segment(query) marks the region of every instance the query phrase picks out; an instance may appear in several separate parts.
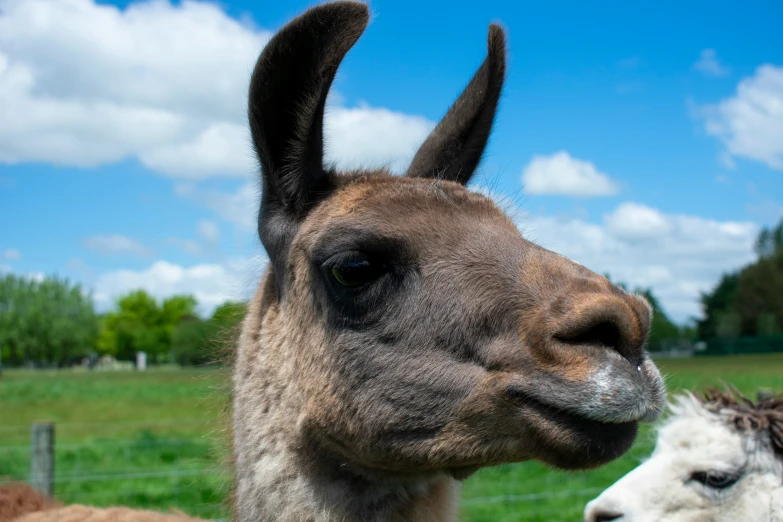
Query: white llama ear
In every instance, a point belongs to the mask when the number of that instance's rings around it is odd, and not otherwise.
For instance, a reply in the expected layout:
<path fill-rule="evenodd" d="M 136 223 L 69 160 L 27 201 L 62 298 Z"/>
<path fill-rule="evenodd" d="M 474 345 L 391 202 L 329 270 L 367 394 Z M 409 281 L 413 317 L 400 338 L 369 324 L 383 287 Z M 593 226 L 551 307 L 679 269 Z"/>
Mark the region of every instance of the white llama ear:
<path fill-rule="evenodd" d="M 443 179 L 459 182 L 464 185 L 468 183 L 482 158 L 492 127 L 505 76 L 505 35 L 500 26 L 493 24 L 489 27 L 488 42 L 488 54 L 485 60 L 465 89 L 440 122 L 427 138 L 416 154 L 407 172 L 407 176 Z"/>
<path fill-rule="evenodd" d="M 279 276 L 291 240 L 301 220 L 315 203 L 329 194 L 333 188 L 328 173 L 323 165 L 323 121 L 326 98 L 338 67 L 345 55 L 362 34 L 369 20 L 368 7 L 361 2 L 329 2 L 309 10 L 283 27 L 268 43 L 259 57 L 252 75 L 249 92 L 248 113 L 253 144 L 260 163 L 262 175 L 262 198 L 259 216 L 259 235 Z"/>

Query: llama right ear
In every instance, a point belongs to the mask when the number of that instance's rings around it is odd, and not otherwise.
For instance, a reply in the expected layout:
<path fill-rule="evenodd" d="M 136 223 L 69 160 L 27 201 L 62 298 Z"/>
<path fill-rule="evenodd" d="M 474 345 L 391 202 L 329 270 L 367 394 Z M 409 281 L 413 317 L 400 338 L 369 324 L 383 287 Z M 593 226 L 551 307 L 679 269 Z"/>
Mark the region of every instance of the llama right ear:
<path fill-rule="evenodd" d="M 249 89 L 248 114 L 253 143 L 262 171 L 262 198 L 259 216 L 259 235 L 280 278 L 288 247 L 298 225 L 313 205 L 330 193 L 332 188 L 329 174 L 323 166 L 323 119 L 327 94 L 343 57 L 359 38 L 368 24 L 369 14 L 367 6 L 358 2 L 343 1 L 327 3 L 310 9 L 283 27 L 266 45 L 255 66 Z"/>
<path fill-rule="evenodd" d="M 406 175 L 410 177 L 421 177 L 443 179 L 457 182 L 466 185 L 474 173 L 483 155 L 492 127 L 495 114 L 505 78 L 505 35 L 500 26 L 493 24 L 489 28 L 487 57 L 465 89 L 440 122 L 424 142 L 414 157 Z"/>

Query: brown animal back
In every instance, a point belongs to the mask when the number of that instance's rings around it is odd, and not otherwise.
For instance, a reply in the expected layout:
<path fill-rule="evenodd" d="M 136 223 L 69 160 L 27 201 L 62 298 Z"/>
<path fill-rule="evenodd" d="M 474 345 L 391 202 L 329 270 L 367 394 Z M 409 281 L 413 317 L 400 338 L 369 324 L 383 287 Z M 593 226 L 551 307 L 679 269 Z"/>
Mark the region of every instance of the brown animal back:
<path fill-rule="evenodd" d="M 132 509 L 123 507 L 102 508 L 77 505 L 71 505 L 65 507 L 30 513 L 15 520 L 14 522 L 207 522 L 202 519 L 192 518 L 181 512 L 168 513 L 161 513 L 153 511 Z"/>
<path fill-rule="evenodd" d="M 13 483 L 0 486 L 0 522 L 9 522 L 17 519 L 23 515 L 62 506 L 59 502 L 40 493 L 27 484 L 21 483 Z"/>

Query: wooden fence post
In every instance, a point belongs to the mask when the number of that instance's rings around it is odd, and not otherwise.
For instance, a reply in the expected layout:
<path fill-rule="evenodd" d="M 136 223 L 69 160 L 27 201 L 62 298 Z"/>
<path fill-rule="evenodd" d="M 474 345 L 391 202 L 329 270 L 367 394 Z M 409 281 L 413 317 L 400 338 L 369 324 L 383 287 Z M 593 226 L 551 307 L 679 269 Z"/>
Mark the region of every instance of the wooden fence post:
<path fill-rule="evenodd" d="M 50 496 L 54 496 L 54 442 L 55 429 L 53 422 L 33 423 L 31 433 L 31 486 L 43 494 Z"/>

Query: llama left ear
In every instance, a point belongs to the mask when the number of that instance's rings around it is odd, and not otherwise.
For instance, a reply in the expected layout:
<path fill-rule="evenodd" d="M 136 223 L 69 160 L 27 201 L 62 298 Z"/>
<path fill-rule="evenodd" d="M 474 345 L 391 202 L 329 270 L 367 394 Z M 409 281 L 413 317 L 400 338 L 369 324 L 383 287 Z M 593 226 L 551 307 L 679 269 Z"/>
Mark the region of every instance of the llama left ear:
<path fill-rule="evenodd" d="M 503 30 L 497 25 L 491 24 L 488 36 L 488 55 L 468 85 L 441 121 L 431 133 L 417 152 L 407 172 L 406 176 L 445 179 L 466 185 L 474 173 L 483 155 L 492 127 L 505 76 L 505 36 Z"/>
<path fill-rule="evenodd" d="M 258 217 L 259 236 L 269 256 L 282 293 L 289 247 L 302 221 L 316 204 L 326 198 L 334 188 L 331 172 L 323 165 L 323 127 L 326 98 L 342 59 L 363 33 L 369 21 L 369 9 L 364 3 L 351 1 L 331 1 L 310 9 L 284 26 L 267 44 L 259 57 L 251 78 L 248 100 L 248 115 L 252 139 L 260 163 L 262 178 L 262 191 Z"/>

